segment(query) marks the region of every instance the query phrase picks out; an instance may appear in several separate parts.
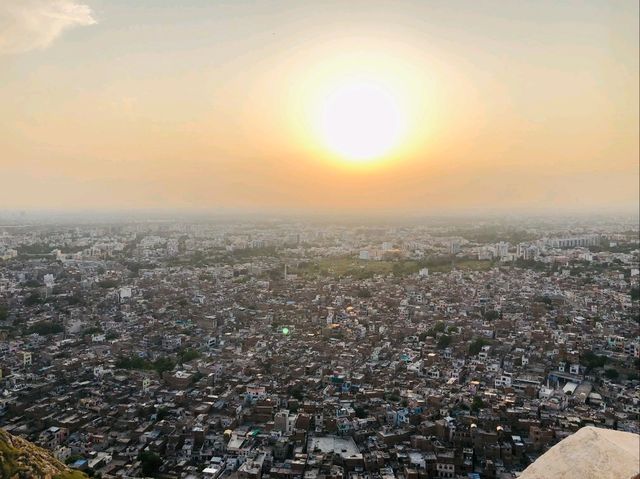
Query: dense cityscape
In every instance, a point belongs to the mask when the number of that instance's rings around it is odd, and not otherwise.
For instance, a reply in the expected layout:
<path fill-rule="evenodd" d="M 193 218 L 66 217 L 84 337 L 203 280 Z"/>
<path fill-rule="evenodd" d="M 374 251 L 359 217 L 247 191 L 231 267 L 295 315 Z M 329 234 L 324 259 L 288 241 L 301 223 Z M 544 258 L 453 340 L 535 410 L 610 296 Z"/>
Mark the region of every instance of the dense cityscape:
<path fill-rule="evenodd" d="M 586 425 L 638 433 L 640 413 L 639 242 L 637 218 L 589 220 L 434 220 L 399 224 L 315 221 L 196 221 L 32 222 L 15 218 L 0 227 L 0 427 L 50 451 L 60 461 L 93 477 L 342 479 L 513 478 L 555 444 Z"/>

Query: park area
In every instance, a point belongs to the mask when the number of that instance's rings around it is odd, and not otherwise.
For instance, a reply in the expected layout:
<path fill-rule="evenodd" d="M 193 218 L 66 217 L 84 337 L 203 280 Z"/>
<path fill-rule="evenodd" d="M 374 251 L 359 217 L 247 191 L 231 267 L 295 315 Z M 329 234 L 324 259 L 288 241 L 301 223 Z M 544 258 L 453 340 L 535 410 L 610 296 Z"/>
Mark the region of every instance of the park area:
<path fill-rule="evenodd" d="M 298 270 L 299 274 L 310 276 L 316 275 L 342 277 L 351 276 L 355 278 L 364 279 L 379 275 L 405 276 L 417 273 L 423 268 L 428 268 L 430 273 L 447 272 L 453 270 L 486 271 L 492 267 L 492 262 L 488 261 L 465 258 L 434 258 L 420 261 L 414 260 L 385 260 L 379 261 L 363 260 L 347 257 L 334 257 L 301 264 Z"/>

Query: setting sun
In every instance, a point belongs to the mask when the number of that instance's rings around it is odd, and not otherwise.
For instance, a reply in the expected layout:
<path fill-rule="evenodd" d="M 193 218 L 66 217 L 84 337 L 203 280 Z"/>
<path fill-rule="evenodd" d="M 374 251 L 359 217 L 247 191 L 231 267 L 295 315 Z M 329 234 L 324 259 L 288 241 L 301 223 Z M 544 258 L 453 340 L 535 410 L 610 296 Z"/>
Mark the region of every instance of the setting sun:
<path fill-rule="evenodd" d="M 345 84 L 335 89 L 324 100 L 319 117 L 319 133 L 322 141 L 331 152 L 349 161 L 362 162 L 377 159 L 390 152 L 400 141 L 406 127 L 406 118 L 392 92 L 383 85 L 368 81 L 359 81 Z"/>
<path fill-rule="evenodd" d="M 0 211 L 46 207 L 52 209 L 153 210 L 157 208 L 233 211 L 340 213 L 457 212 L 480 209 L 544 210 L 552 199 L 552 209 L 636 208 L 638 192 L 638 3 L 591 0 L 576 2 L 439 2 L 419 0 L 353 2 L 294 0 L 263 2 L 185 0 L 178 2 L 111 0 L 0 0 Z"/>

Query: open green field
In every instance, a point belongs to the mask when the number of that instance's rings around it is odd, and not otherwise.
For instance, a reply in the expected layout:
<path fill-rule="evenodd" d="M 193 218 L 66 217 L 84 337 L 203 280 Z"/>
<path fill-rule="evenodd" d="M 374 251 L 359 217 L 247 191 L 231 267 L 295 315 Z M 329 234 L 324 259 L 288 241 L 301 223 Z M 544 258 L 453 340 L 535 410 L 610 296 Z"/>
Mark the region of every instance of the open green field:
<path fill-rule="evenodd" d="M 299 273 L 308 276 L 318 275 L 339 277 L 352 276 L 356 278 L 364 279 L 379 275 L 393 274 L 397 276 L 404 276 L 416 273 L 422 268 L 426 267 L 431 272 L 450 272 L 453 268 L 461 270 L 486 271 L 492 267 L 492 263 L 488 261 L 469 259 L 456 260 L 452 263 L 451 259 L 441 259 L 420 261 L 412 260 L 384 261 L 371 261 L 342 257 L 326 258 L 300 266 Z"/>
<path fill-rule="evenodd" d="M 465 259 L 459 260 L 454 261 L 455 269 L 459 270 L 480 271 L 486 271 L 492 268 L 492 262 L 487 260 Z M 452 270 L 451 263 L 447 264 L 428 266 L 430 272 L 448 272 Z"/>
<path fill-rule="evenodd" d="M 388 274 L 393 272 L 393 268 L 394 262 L 388 261 L 371 261 L 348 258 L 327 258 L 319 261 L 318 264 L 320 271 L 326 274 L 335 274 L 340 276 L 355 272 L 366 272 L 374 274 Z"/>

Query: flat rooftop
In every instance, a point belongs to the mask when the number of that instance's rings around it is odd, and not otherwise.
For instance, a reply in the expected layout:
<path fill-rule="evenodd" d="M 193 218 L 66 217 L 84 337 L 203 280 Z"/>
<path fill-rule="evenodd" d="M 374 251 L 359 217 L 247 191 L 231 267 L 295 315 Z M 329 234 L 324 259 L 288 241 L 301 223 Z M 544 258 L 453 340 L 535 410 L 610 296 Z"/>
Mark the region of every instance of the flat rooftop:
<path fill-rule="evenodd" d="M 355 442 L 352 438 L 343 438 L 335 436 L 328 436 L 324 437 L 311 437 L 308 441 L 308 451 L 319 450 L 324 453 L 334 453 L 339 454 L 343 457 L 348 457 L 360 454 L 360 452 Z"/>

